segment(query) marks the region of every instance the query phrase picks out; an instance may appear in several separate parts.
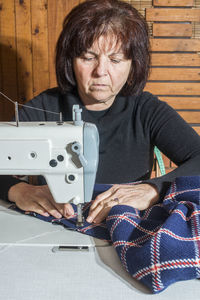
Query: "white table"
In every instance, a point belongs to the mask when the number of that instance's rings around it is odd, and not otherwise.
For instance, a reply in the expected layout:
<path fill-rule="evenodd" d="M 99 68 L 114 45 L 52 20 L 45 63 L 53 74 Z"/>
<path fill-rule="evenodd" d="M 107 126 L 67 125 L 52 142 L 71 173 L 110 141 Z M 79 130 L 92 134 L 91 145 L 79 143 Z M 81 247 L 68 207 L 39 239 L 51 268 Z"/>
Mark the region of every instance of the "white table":
<path fill-rule="evenodd" d="M 23 215 L 9 209 L 7 203 L 0 200 L 0 299 L 5 300 L 64 300 L 69 299 L 78 300 L 82 299 L 91 300 L 107 300 L 111 299 L 122 300 L 127 300 L 131 299 L 138 300 L 163 300 L 168 299 L 179 300 L 188 299 L 195 300 L 200 299 L 200 280 L 194 280 L 176 283 L 160 294 L 156 295 L 150 294 L 148 290 L 132 278 L 123 268 L 113 247 L 106 242 L 72 231 L 66 229 L 60 225 L 53 225 L 29 216 Z M 79 250 L 55 251 L 60 246 L 86 246 L 90 249 L 87 251 Z"/>

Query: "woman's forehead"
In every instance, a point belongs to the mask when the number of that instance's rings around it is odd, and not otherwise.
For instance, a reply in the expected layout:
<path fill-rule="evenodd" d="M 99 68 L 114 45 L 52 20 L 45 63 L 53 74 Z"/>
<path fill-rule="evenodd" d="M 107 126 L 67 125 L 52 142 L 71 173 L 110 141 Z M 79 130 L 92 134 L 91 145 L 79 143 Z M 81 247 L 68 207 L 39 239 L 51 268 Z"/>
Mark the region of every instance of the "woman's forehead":
<path fill-rule="evenodd" d="M 123 54 L 121 41 L 116 37 L 118 36 L 110 35 L 101 35 L 100 37 L 93 42 L 92 46 L 88 49 L 87 50 L 88 52 L 101 53 L 105 53 L 114 54 L 119 53 Z"/>

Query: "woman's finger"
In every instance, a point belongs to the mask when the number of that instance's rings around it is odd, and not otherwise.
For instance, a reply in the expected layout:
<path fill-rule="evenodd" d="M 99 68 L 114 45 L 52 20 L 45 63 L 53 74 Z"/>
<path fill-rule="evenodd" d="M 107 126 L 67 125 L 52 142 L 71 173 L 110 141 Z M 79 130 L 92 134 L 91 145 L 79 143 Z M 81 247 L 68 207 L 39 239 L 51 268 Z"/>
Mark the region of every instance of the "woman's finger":
<path fill-rule="evenodd" d="M 117 202 L 116 200 L 111 198 L 108 198 L 104 200 L 98 203 L 98 204 L 95 208 L 90 211 L 87 220 L 87 222 L 91 223 L 91 222 L 95 221 L 98 215 L 98 219 L 96 220 L 103 220 L 107 215 L 112 206 L 119 204 L 119 199 Z M 100 215 L 100 219 L 99 217 Z"/>
<path fill-rule="evenodd" d="M 62 213 L 58 211 L 56 207 L 49 201 L 48 200 L 47 198 L 41 198 L 36 202 L 35 203 L 34 211 L 36 211 L 36 208 L 38 205 L 42 207 L 43 211 L 47 212 L 51 215 L 56 218 L 62 218 Z"/>
<path fill-rule="evenodd" d="M 89 214 L 86 220 L 86 221 L 90 223 L 93 222 L 94 219 L 104 207 L 104 205 L 103 201 L 100 202 L 96 205 L 98 206 L 94 206 L 96 207 L 92 209 L 90 208 Z"/>
<path fill-rule="evenodd" d="M 115 193 L 117 189 L 117 185 L 113 185 L 111 188 L 104 192 L 98 195 L 94 201 L 93 202 L 90 208 L 90 210 L 92 210 L 96 208 L 96 207 L 99 203 L 100 202 L 110 198 L 113 198 Z"/>
<path fill-rule="evenodd" d="M 44 186 L 44 194 L 45 198 L 43 198 L 39 201 L 43 201 L 43 203 L 41 203 L 43 207 L 47 208 L 47 212 L 54 216 L 54 217 L 61 218 L 62 216 L 67 217 L 74 215 L 74 211 L 70 203 L 56 203 L 48 187 L 49 186 Z M 61 216 L 58 215 L 60 214 Z"/>
<path fill-rule="evenodd" d="M 109 200 L 111 201 L 107 202 L 105 206 L 93 220 L 94 223 L 99 223 L 103 221 L 108 215 L 112 207 L 117 205 L 119 204 L 118 201 L 117 201 L 113 199 L 114 200 Z"/>
<path fill-rule="evenodd" d="M 98 195 L 93 202 L 90 208 L 90 210 L 91 210 L 95 209 L 98 204 L 102 201 L 111 196 L 113 192 L 112 191 L 111 189 L 108 190 Z"/>
<path fill-rule="evenodd" d="M 63 207 L 63 215 L 66 217 L 70 217 L 74 215 L 74 210 L 71 204 L 67 203 L 68 204 L 64 204 Z"/>
<path fill-rule="evenodd" d="M 33 203 L 35 202 L 31 203 L 30 201 L 28 210 L 25 211 L 25 214 L 30 214 L 32 212 L 39 214 L 46 217 L 48 217 L 51 215 L 44 209 L 46 208 L 44 208 L 37 203 Z"/>

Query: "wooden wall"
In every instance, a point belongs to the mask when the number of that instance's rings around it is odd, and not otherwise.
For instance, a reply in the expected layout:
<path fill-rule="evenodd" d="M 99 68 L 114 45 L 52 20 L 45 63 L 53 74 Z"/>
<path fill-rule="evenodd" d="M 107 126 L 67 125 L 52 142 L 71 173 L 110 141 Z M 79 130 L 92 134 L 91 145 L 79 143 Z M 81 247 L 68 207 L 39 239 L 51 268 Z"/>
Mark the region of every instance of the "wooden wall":
<path fill-rule="evenodd" d="M 152 37 L 151 41 L 152 55 L 152 68 L 149 80 L 145 88 L 146 89 L 159 96 L 159 98 L 164 100 L 179 112 L 179 113 L 200 135 L 200 36 L 199 32 L 200 18 L 200 6 L 193 0 L 153 0 L 153 8 L 146 8 L 146 20 L 151 23 L 151 33 Z M 168 172 L 175 167 L 166 157 L 164 157 L 165 165 Z"/>
<path fill-rule="evenodd" d="M 152 27 L 152 38 L 151 42 L 152 52 L 152 71 L 146 89 L 159 96 L 166 101 L 178 111 L 187 121 L 195 126 L 196 130 L 200 133 L 199 127 L 200 119 L 200 38 L 193 35 L 193 23 L 200 23 L 200 8 L 194 8 L 195 0 L 153 0 L 154 7 L 146 9 L 146 20 L 153 22 Z"/>
<path fill-rule="evenodd" d="M 142 12 L 145 16 L 150 26 L 151 36 L 152 60 L 152 70 L 149 80 L 145 89 L 159 96 L 166 101 L 178 111 L 200 134 L 200 29 L 200 0 L 148 0 L 144 1 L 134 0 L 126 0 Z M 56 85 L 56 81 L 54 69 L 54 51 L 56 40 L 61 29 L 64 16 L 76 5 L 85 0 L 0 0 L 0 90 L 12 99 L 21 103 L 25 102 L 45 89 Z M 0 100 L 0 121 L 9 120 L 13 113 L 13 104 L 9 103 L 1 97 Z"/>
<path fill-rule="evenodd" d="M 56 41 L 62 27 L 62 22 L 66 14 L 76 5 L 83 1 L 79 0 L 0 0 L 0 90 L 13 100 L 23 103 L 30 99 L 42 91 L 50 87 L 56 86 L 56 81 L 54 67 L 54 52 Z M 0 97 L 0 121 L 9 120 L 13 114 L 14 109 L 12 103 L 8 103 L 3 97 Z"/>

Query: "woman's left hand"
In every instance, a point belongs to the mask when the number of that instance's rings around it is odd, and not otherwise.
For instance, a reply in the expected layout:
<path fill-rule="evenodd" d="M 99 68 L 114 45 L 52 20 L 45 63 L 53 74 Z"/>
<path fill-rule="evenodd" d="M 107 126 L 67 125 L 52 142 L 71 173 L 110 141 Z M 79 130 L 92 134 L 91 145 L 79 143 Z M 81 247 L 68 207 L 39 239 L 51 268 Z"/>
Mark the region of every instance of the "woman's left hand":
<path fill-rule="evenodd" d="M 95 223 L 99 223 L 106 218 L 109 213 L 110 209 L 114 206 L 119 204 L 122 205 L 127 205 L 137 209 L 142 210 L 146 209 L 150 207 L 157 202 L 159 198 L 159 194 L 156 188 L 152 185 L 143 183 L 145 184 L 141 184 L 129 185 L 131 184 L 114 185 L 108 190 L 98 195 L 92 204 L 90 208 L 89 214 L 87 220 L 90 223 L 94 222 Z"/>

